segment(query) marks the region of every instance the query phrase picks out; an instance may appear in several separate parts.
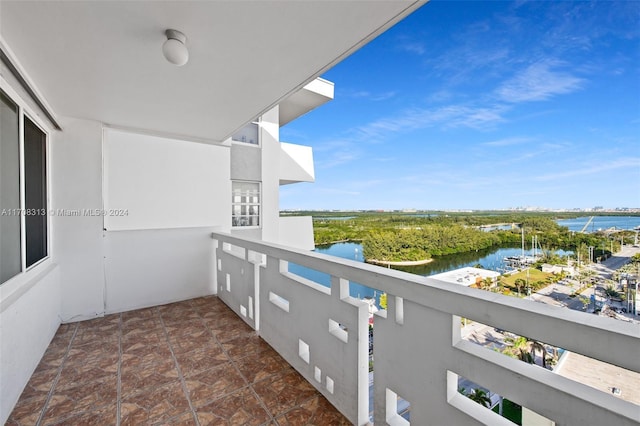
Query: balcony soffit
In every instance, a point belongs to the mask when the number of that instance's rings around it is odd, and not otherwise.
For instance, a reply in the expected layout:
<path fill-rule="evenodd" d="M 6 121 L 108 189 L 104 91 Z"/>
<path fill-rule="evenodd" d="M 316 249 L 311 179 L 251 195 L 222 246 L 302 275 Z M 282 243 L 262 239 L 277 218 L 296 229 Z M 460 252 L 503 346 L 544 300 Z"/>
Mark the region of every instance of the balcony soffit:
<path fill-rule="evenodd" d="M 171 1 L 167 2 L 61 1 L 2 1 L 0 5 L 0 34 L 32 81 L 56 114 L 96 120 L 115 126 L 135 128 L 213 141 L 223 141 L 247 122 L 284 100 L 332 66 L 417 8 L 426 1 L 311 1 L 307 2 L 279 1 Z M 191 60 L 182 67 L 173 66 L 164 59 L 161 49 L 167 28 L 178 29 L 186 34 Z"/>

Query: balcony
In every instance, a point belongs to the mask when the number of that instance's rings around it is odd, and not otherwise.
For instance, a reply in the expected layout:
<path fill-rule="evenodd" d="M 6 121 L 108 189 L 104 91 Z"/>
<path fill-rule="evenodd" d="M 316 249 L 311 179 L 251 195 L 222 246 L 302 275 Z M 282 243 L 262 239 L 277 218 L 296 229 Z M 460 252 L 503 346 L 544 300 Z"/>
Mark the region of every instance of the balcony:
<path fill-rule="evenodd" d="M 271 421 L 281 424 L 359 424 L 423 425 L 434 424 L 512 424 L 457 392 L 460 377 L 500 395 L 557 424 L 631 425 L 640 423 L 638 405 L 541 368 L 494 352 L 461 337 L 461 316 L 636 372 L 640 370 L 637 354 L 640 333 L 636 325 L 474 289 L 360 263 L 213 232 L 217 296 L 113 315 L 82 323 L 62 325 L 12 414 L 9 424 L 90 422 L 111 423 L 120 415 L 121 424 L 158 423 L 217 423 L 261 424 Z M 374 316 L 373 385 L 369 373 L 369 304 L 349 296 L 349 282 L 359 283 L 388 293 L 388 309 Z M 331 287 L 326 287 L 288 271 L 291 263 L 331 275 Z"/>
<path fill-rule="evenodd" d="M 281 425 L 309 423 L 340 425 L 349 423 L 340 413 L 227 307 L 215 297 L 204 297 L 163 306 L 110 315 L 100 319 L 61 325 L 9 418 L 7 425 L 61 424 L 139 425 L 144 424 L 230 424 L 259 425 L 276 421 Z"/>
<path fill-rule="evenodd" d="M 311 147 L 281 142 L 280 144 L 279 175 L 279 184 L 282 185 L 300 182 L 315 182 L 315 173 L 313 159 L 313 152 Z"/>
<path fill-rule="evenodd" d="M 314 109 L 328 102 L 334 98 L 334 83 L 321 78 L 316 78 L 307 84 L 291 96 L 281 102 L 279 109 L 279 124 L 283 126 Z"/>

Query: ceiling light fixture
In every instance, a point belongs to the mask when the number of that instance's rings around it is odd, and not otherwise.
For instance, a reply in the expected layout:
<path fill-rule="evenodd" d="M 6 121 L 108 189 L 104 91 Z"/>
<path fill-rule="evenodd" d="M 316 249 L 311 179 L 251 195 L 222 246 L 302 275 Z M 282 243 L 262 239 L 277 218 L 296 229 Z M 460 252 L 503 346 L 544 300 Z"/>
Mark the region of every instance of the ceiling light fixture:
<path fill-rule="evenodd" d="M 165 32 L 167 39 L 164 43 L 162 48 L 165 58 L 172 64 L 179 66 L 186 64 L 189 58 L 189 53 L 186 44 L 186 37 L 182 32 L 168 28 Z"/>

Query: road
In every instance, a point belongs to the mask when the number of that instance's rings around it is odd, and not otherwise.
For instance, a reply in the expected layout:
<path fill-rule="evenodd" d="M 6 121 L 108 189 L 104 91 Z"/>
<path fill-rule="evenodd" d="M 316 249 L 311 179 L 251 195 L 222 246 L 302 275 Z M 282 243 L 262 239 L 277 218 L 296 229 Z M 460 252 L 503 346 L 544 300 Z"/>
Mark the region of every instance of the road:
<path fill-rule="evenodd" d="M 566 307 L 574 310 L 585 311 L 587 307 L 578 296 L 570 297 L 580 285 L 576 280 L 564 279 L 565 284 L 552 284 L 529 296 L 530 300 L 553 305 Z M 488 348 L 502 350 L 505 346 L 505 337 L 513 337 L 512 334 L 481 323 L 471 322 L 462 328 L 462 338 Z M 605 279 L 611 279 L 613 272 L 628 263 L 633 255 L 640 252 L 640 248 L 628 246 L 602 263 L 592 265 L 591 267 L 601 277 Z M 595 293 L 601 293 L 595 297 L 600 302 L 606 301 L 603 288 L 595 286 L 583 291 L 581 295 L 588 298 Z M 457 387 L 465 388 L 468 393 L 472 389 L 479 388 L 488 390 L 460 376 Z M 639 322 L 630 314 L 618 314 L 618 319 Z M 491 393 L 492 405 L 498 402 L 499 396 Z M 552 352 L 554 348 L 547 346 L 547 351 Z"/>
<path fill-rule="evenodd" d="M 614 271 L 620 268 L 629 262 L 631 257 L 640 252 L 640 247 L 625 246 L 621 251 L 615 254 L 610 258 L 602 262 L 603 263 L 594 264 L 591 268 L 604 278 L 610 279 Z"/>
<path fill-rule="evenodd" d="M 577 281 L 570 279 L 566 279 L 564 284 L 553 284 L 542 289 L 538 292 L 532 295 L 532 299 L 538 301 L 559 306 L 564 306 L 576 310 L 585 310 L 586 307 L 578 297 L 569 297 L 579 285 Z M 640 247 L 625 246 L 622 250 L 603 262 L 591 265 L 590 268 L 602 279 L 611 279 L 614 271 L 620 268 L 629 262 L 631 257 L 640 252 Z M 592 287 L 584 290 L 579 295 L 589 298 L 594 294 L 598 303 L 606 303 L 607 299 L 604 293 L 605 288 L 601 285 L 596 285 Z"/>
<path fill-rule="evenodd" d="M 585 311 L 586 307 L 578 296 L 570 297 L 578 288 L 579 284 L 576 280 L 564 279 L 565 284 L 556 283 L 548 286 L 531 295 L 529 299 L 537 302 L 566 307 L 574 310 Z M 505 346 L 505 337 L 515 337 L 511 333 L 496 329 L 491 326 L 475 322 L 470 322 L 461 329 L 462 338 L 488 348 L 502 350 Z M 633 255 L 640 252 L 640 248 L 628 246 L 610 258 L 601 263 L 592 265 L 591 268 L 603 278 L 610 279 L 614 271 L 628 263 Z M 464 388 L 468 391 L 477 388 L 488 390 L 460 376 L 458 386 Z M 373 408 L 373 373 L 369 373 L 369 405 Z M 581 295 L 587 297 L 594 293 L 595 287 L 583 291 Z M 498 403 L 499 395 L 489 393 L 493 405 Z M 398 405 L 404 409 L 408 410 L 408 403 L 400 399 Z M 597 301 L 604 301 L 604 297 L 598 296 Z M 408 411 L 402 416 L 408 420 Z M 547 351 L 553 351 L 552 347 L 547 347 Z M 625 316 L 631 321 L 630 315 Z"/>
<path fill-rule="evenodd" d="M 576 280 L 566 279 L 564 284 L 557 283 L 550 285 L 527 297 L 537 302 L 566 307 L 574 310 L 585 311 L 587 307 L 578 296 L 570 297 L 578 288 L 579 284 Z M 462 337 L 484 346 L 492 347 L 500 347 L 504 336 L 492 327 L 482 324 L 473 322 L 462 328 Z M 610 279 L 614 271 L 627 264 L 632 256 L 640 252 L 640 247 L 625 246 L 622 250 L 603 262 L 591 266 L 602 278 Z M 589 298 L 595 292 L 597 302 L 605 302 L 604 288 L 595 286 L 582 291 L 581 296 Z M 638 321 L 630 315 L 619 315 L 627 320 Z"/>

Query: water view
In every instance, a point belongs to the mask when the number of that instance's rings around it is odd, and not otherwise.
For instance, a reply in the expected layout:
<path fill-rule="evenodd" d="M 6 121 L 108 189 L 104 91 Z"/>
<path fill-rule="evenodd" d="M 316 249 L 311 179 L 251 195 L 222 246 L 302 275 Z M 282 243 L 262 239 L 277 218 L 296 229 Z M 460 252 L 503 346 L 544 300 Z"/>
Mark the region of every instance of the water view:
<path fill-rule="evenodd" d="M 507 268 L 503 260 L 506 256 L 518 256 L 522 254 L 522 247 L 503 248 L 505 247 L 438 257 L 428 264 L 418 266 L 392 267 L 395 269 L 419 275 L 427 276 L 465 267 L 472 267 L 480 264 L 483 268 L 502 272 Z M 361 244 L 350 242 L 348 243 L 338 243 L 328 246 L 316 248 L 316 252 L 330 255 L 359 262 L 364 262 Z M 326 286 L 330 286 L 330 275 L 294 264 L 289 264 L 289 271 L 296 274 Z M 368 287 L 352 282 L 350 286 L 350 295 L 357 298 L 370 297 L 376 297 L 377 302 L 379 293 Z M 567 251 L 559 250 L 555 252 L 560 255 L 570 255 L 574 253 Z M 533 255 L 532 250 L 525 250 L 525 255 Z"/>
<path fill-rule="evenodd" d="M 592 221 L 589 224 L 585 230 L 585 232 L 594 232 L 600 230 L 604 230 L 612 228 L 621 229 L 633 229 L 640 226 L 640 216 L 594 216 Z M 557 223 L 562 226 L 568 227 L 572 231 L 581 231 L 585 226 L 591 217 L 590 216 L 577 217 L 579 218 L 558 220 Z"/>
<path fill-rule="evenodd" d="M 438 257 L 428 264 L 416 266 L 396 266 L 392 268 L 423 276 L 427 276 L 465 267 L 480 265 L 484 268 L 500 272 L 507 270 L 507 266 L 504 262 L 505 257 L 522 255 L 522 247 L 502 247 Z M 587 226 L 586 233 L 614 227 L 618 229 L 631 229 L 640 226 L 640 216 L 595 216 Z M 364 262 L 362 247 L 359 243 L 348 242 L 316 247 L 316 252 L 330 255 L 359 262 Z M 330 286 L 330 275 L 293 264 L 288 267 L 291 272 L 326 286 Z M 351 296 L 360 298 L 367 297 L 375 297 L 377 302 L 380 293 L 370 288 L 353 282 L 349 284 Z M 581 231 L 590 220 L 591 216 L 584 216 L 579 218 L 558 220 L 559 224 L 577 232 Z M 574 254 L 570 251 L 559 250 L 555 253 L 565 256 Z M 524 255 L 533 256 L 532 250 L 526 249 Z M 338 217 L 330 219 L 342 220 L 349 219 L 354 217 Z"/>

